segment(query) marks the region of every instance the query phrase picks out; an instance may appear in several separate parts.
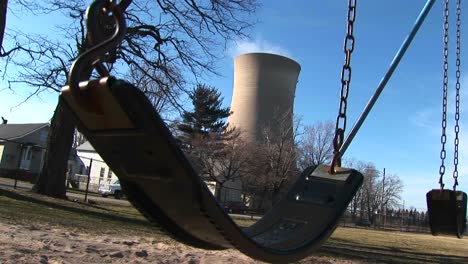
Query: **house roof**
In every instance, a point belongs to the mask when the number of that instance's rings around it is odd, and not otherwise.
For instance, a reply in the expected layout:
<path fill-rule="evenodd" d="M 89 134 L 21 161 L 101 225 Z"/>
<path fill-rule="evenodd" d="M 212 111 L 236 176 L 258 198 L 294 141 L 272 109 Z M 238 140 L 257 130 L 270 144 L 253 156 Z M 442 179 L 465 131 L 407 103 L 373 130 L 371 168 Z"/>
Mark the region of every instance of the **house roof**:
<path fill-rule="evenodd" d="M 76 149 L 77 151 L 81 151 L 96 152 L 92 145 L 88 142 L 90 141 L 87 141 L 77 147 Z"/>
<path fill-rule="evenodd" d="M 0 140 L 13 140 L 21 138 L 30 134 L 36 131 L 45 127 L 50 126 L 50 124 L 48 123 L 29 123 L 27 124 L 0 124 Z"/>

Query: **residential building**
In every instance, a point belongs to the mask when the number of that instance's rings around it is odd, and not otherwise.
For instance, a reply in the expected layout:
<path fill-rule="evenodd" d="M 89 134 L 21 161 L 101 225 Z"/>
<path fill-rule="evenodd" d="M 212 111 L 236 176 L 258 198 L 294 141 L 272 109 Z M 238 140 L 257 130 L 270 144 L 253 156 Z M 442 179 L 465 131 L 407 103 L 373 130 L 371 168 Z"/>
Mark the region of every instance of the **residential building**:
<path fill-rule="evenodd" d="M 78 187 L 81 189 L 85 189 L 87 185 L 90 191 L 97 191 L 101 183 L 114 183 L 118 178 L 95 150 L 91 144 L 87 141 L 76 148 L 76 161 L 74 167 L 70 167 L 68 171 L 73 172 L 69 178 L 72 184 L 73 185 Z M 222 194 L 220 203 L 224 203 L 228 201 L 240 201 L 240 198 L 237 192 L 240 189 L 239 182 L 226 182 L 224 187 L 227 188 Z M 216 189 L 216 182 L 206 179 L 205 182 L 212 193 L 215 195 Z M 88 177 L 88 172 L 90 176 L 89 185 L 87 183 Z"/>
<path fill-rule="evenodd" d="M 20 179 L 33 181 L 37 177 L 41 170 L 44 160 L 45 153 L 48 135 L 50 127 L 50 123 L 9 124 L 5 122 L 0 125 L 0 176 L 13 178 L 16 177 Z"/>
<path fill-rule="evenodd" d="M 70 178 L 73 184 L 76 183 L 80 189 L 85 189 L 87 184 L 90 191 L 97 191 L 101 183 L 114 183 L 118 178 L 95 150 L 91 144 L 87 141 L 76 148 L 76 155 L 77 153 L 76 161 L 77 167 L 73 169 L 74 173 Z M 87 182 L 89 174 L 89 186 Z"/>

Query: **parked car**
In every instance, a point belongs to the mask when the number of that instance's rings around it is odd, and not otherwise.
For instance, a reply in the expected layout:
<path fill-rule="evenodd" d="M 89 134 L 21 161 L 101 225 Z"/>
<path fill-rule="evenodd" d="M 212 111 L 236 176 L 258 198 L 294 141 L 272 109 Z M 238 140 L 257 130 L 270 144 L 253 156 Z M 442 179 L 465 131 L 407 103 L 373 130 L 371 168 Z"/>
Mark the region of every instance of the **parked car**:
<path fill-rule="evenodd" d="M 116 182 L 110 184 L 108 183 L 101 183 L 98 189 L 98 192 L 104 197 L 108 197 L 106 196 L 112 195 L 117 199 L 121 199 L 123 196 L 119 180 L 114 181 Z"/>
<path fill-rule="evenodd" d="M 229 201 L 231 202 L 226 202 L 224 205 L 224 210 L 229 213 L 246 214 L 248 213 L 249 209 L 243 202 L 239 201 Z"/>

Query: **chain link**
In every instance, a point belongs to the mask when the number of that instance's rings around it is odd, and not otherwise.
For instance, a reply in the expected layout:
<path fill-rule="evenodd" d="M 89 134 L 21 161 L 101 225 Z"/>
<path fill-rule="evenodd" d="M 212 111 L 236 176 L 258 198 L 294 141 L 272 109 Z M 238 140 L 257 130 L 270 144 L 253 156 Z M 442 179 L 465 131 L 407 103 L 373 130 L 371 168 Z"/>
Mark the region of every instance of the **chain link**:
<path fill-rule="evenodd" d="M 445 148 L 446 140 L 447 110 L 447 104 L 448 82 L 448 55 L 449 49 L 448 51 L 449 33 L 449 0 L 445 0 L 444 5 L 444 39 L 443 37 L 444 46 L 443 57 L 444 55 L 443 70 L 443 98 L 442 117 L 442 121 L 441 150 L 440 155 L 441 163 L 439 171 L 440 176 L 439 180 L 440 188 L 442 189 L 444 188 L 443 177 L 445 173 L 445 164 L 444 164 L 446 156 L 446 152 Z"/>
<path fill-rule="evenodd" d="M 455 192 L 458 183 L 458 157 L 459 135 L 459 123 L 460 113 L 459 109 L 460 105 L 460 89 L 461 87 L 460 82 L 460 78 L 461 74 L 460 69 L 461 59 L 460 61 L 461 51 L 460 29 L 461 27 L 461 0 L 457 0 L 457 5 L 456 12 L 457 16 L 456 25 L 456 87 L 456 93 L 455 102 L 456 106 L 455 113 L 455 126 L 454 130 L 455 134 L 454 147 L 454 170 L 453 174 L 454 182 L 453 188 Z"/>
<path fill-rule="evenodd" d="M 341 86 L 339 110 L 336 122 L 335 135 L 333 140 L 334 154 L 331 165 L 330 172 L 334 174 L 336 166 L 341 166 L 341 157 L 339 157 L 339 150 L 343 144 L 346 127 L 347 119 L 346 113 L 347 109 L 347 100 L 348 98 L 352 72 L 351 69 L 351 58 L 355 43 L 354 32 L 354 24 L 356 16 L 356 8 L 357 0 L 348 0 L 347 29 L 347 33 L 345 37 L 343 47 L 345 55 L 345 58 L 341 73 Z"/>

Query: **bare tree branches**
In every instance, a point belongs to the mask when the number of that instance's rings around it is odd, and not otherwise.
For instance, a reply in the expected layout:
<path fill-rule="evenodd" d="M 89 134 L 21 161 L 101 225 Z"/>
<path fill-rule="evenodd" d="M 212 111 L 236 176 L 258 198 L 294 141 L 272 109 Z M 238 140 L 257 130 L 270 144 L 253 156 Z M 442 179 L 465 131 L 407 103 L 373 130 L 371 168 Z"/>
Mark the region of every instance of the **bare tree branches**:
<path fill-rule="evenodd" d="M 376 187 L 381 190 L 381 208 L 395 208 L 399 206 L 401 199 L 401 194 L 403 190 L 403 183 L 401 179 L 397 175 L 393 174 L 388 174 L 379 181 Z"/>
<path fill-rule="evenodd" d="M 187 80 L 197 80 L 207 73 L 216 74 L 216 61 L 222 53 L 220 48 L 225 48 L 227 42 L 233 39 L 246 36 L 246 29 L 252 25 L 247 17 L 258 8 L 255 0 L 238 1 L 230 0 L 216 1 L 135 0 L 129 7 L 127 1 L 122 1 L 121 5 L 127 7 L 126 16 L 128 31 L 123 43 L 115 50 L 116 67 L 113 68 L 114 74 L 130 73 L 151 82 L 156 91 L 151 93 L 147 88 L 143 89 L 150 94 L 166 97 L 165 101 L 177 109 L 183 109 L 178 99 L 181 94 L 188 92 L 186 88 Z M 12 85 L 19 82 L 35 88 L 39 86 L 58 91 L 67 81 L 67 70 L 80 51 L 88 47 L 84 18 L 87 1 L 77 0 L 51 0 L 36 8 L 44 13 L 62 13 L 66 18 L 56 27 L 64 37 L 59 42 L 48 36 L 26 36 L 7 52 L 1 52 L 3 56 L 11 57 L 14 52 L 24 54 L 30 60 L 11 61 L 21 69 L 19 73 L 8 78 Z M 19 39 L 21 32 L 13 32 L 8 36 Z M 133 84 L 143 84 L 138 80 L 132 78 Z"/>
<path fill-rule="evenodd" d="M 177 90 L 172 90 L 171 82 L 166 80 L 162 81 L 165 77 L 158 70 L 154 69 L 147 69 L 145 72 L 148 74 L 144 74 L 139 70 L 133 70 L 131 69 L 128 75 L 127 80 L 132 83 L 138 88 L 144 92 L 147 97 L 151 102 L 154 108 L 157 112 L 161 114 L 170 113 L 174 111 L 174 105 L 178 105 L 179 96 L 181 96 L 181 92 Z M 150 78 L 150 75 L 155 77 Z M 141 67 L 146 67 L 145 65 Z"/>
<path fill-rule="evenodd" d="M 262 132 L 262 136 L 263 140 L 255 144 L 249 148 L 251 157 L 250 172 L 247 177 L 243 179 L 245 187 L 247 191 L 255 194 L 260 200 L 257 205 L 258 209 L 263 208 L 265 209 L 271 207 L 274 202 L 278 199 L 285 186 L 292 182 L 299 173 L 296 166 L 297 158 L 297 137 L 300 123 L 297 121 L 294 125 L 291 121 L 291 112 L 284 114 L 279 114 L 273 115 L 271 122 L 263 127 Z"/>
<path fill-rule="evenodd" d="M 216 73 L 215 61 L 221 53 L 219 48 L 225 47 L 228 41 L 245 35 L 245 29 L 251 25 L 245 17 L 256 10 L 256 0 L 239 1 L 235 0 L 211 1 L 137 0 L 128 7 L 129 2 L 124 0 L 119 4 L 127 9 L 125 13 L 128 30 L 123 42 L 115 50 L 104 56 L 107 61 L 116 65 L 110 69 L 114 75 L 129 74 L 134 85 L 143 85 L 142 90 L 147 94 L 160 112 L 171 108 L 182 109 L 179 99 L 180 95 L 187 92 L 186 87 L 188 80 L 197 80 L 206 74 Z M 58 91 L 68 82 L 68 69 L 79 54 L 90 46 L 108 37 L 107 28 L 113 29 L 113 25 L 107 25 L 100 36 L 86 34 L 84 17 L 87 1 L 77 0 L 50 0 L 38 8 L 44 13 L 52 14 L 58 12 L 64 14 L 64 18 L 57 27 L 63 37 L 56 40 L 57 31 L 45 36 L 40 35 L 26 36 L 19 31 L 10 35 L 12 39 L 22 37 L 21 41 L 17 41 L 11 51 L 0 53 L 6 56 L 4 77 L 9 81 L 11 89 L 16 89 L 15 84 L 26 84 L 34 90 L 31 96 L 47 89 Z M 52 123 L 45 166 L 36 190 L 44 194 L 63 196 L 63 182 L 64 178 L 55 176 L 65 175 L 66 167 L 62 158 L 67 156 L 73 141 L 74 124 L 67 122 L 67 112 L 61 111 L 60 102 Z M 11 63 L 19 70 L 12 73 L 8 67 Z"/>
<path fill-rule="evenodd" d="M 221 139 L 215 133 L 211 133 L 204 135 L 194 135 L 191 141 L 192 151 L 188 155 L 199 172 L 204 179 L 210 181 L 214 181 L 217 185 L 216 198 L 220 201 L 221 190 L 227 182 L 232 182 L 244 179 L 250 171 L 250 166 L 251 158 L 250 153 L 246 152 L 246 145 L 237 131 L 227 131 L 229 139 Z"/>
<path fill-rule="evenodd" d="M 383 175 L 379 170 L 377 170 L 374 164 L 370 162 L 363 162 L 352 160 L 346 160 L 346 166 L 354 168 L 359 171 L 364 175 L 364 182 L 362 187 L 358 191 L 348 207 L 352 217 L 355 218 L 358 216 L 362 219 L 368 220 L 373 224 L 375 214 L 378 212 L 382 213 L 384 210 L 397 208 L 400 203 L 401 195 L 403 188 L 403 184 L 400 178 L 394 174 Z"/>
<path fill-rule="evenodd" d="M 129 7 L 127 14 L 128 26 L 128 34 L 123 44 L 117 52 L 119 58 L 132 67 L 141 69 L 145 65 L 158 69 L 164 76 L 166 81 L 183 92 L 188 92 L 185 88 L 186 80 L 179 75 L 183 72 L 189 73 L 197 81 L 203 73 L 216 73 L 216 65 L 215 60 L 219 58 L 219 50 L 213 47 L 226 46 L 227 42 L 235 38 L 245 36 L 245 29 L 251 25 L 245 17 L 256 10 L 256 1 L 180 1 L 158 0 L 160 1 L 137 1 Z M 142 45 L 145 43 L 153 43 L 150 45 Z M 166 85 L 160 81 L 160 85 Z"/>
<path fill-rule="evenodd" d="M 306 126 L 305 129 L 303 138 L 299 147 L 299 165 L 302 170 L 310 166 L 322 164 L 330 163 L 333 156 L 333 146 L 332 142 L 334 134 L 334 126 L 331 121 L 325 122 L 320 121 L 310 126 Z"/>

